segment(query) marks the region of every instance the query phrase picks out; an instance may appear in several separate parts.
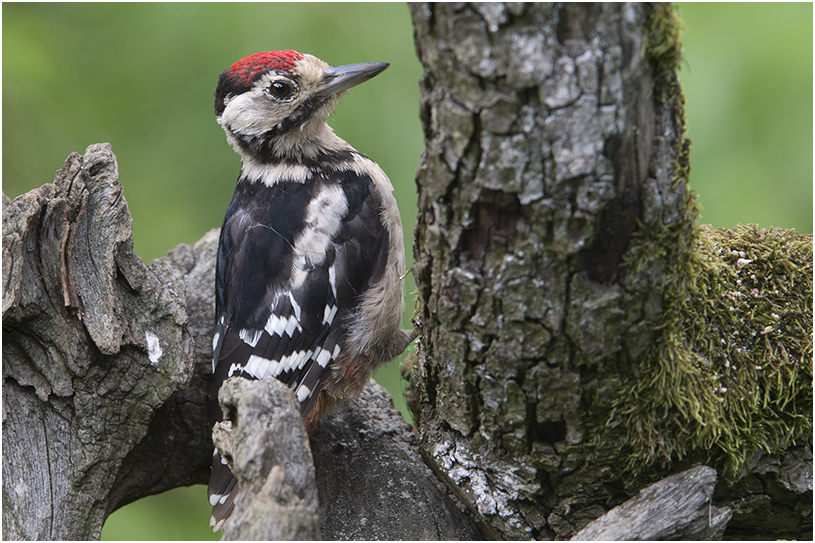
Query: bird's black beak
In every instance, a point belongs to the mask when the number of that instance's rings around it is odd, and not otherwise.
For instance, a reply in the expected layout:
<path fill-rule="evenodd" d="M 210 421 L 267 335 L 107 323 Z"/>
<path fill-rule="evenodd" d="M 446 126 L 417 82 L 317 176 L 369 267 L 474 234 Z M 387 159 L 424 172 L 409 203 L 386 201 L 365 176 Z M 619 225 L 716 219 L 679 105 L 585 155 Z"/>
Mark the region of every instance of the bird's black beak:
<path fill-rule="evenodd" d="M 390 64 L 382 61 L 377 63 L 366 63 L 347 65 L 328 68 L 324 73 L 323 78 L 325 86 L 320 91 L 326 95 L 337 94 L 370 79 L 384 71 Z"/>

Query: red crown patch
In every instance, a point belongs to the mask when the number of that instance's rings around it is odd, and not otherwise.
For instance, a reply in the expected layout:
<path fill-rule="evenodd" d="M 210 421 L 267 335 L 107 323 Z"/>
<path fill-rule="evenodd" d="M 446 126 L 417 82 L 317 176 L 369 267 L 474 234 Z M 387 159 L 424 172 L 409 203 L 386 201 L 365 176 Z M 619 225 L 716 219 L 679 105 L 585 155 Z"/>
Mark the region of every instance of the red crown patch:
<path fill-rule="evenodd" d="M 284 71 L 291 71 L 299 60 L 303 58 L 303 54 L 293 50 L 284 50 L 258 53 L 248 56 L 236 62 L 230 69 L 236 80 L 245 85 L 249 85 L 258 72 L 264 72 L 274 69 Z"/>

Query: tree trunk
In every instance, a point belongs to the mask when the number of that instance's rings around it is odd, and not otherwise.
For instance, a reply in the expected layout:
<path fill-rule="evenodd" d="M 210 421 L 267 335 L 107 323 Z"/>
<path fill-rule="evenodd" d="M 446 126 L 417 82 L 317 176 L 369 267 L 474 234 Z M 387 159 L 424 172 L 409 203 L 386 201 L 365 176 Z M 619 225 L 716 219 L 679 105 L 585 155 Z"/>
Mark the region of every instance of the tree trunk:
<path fill-rule="evenodd" d="M 712 465 L 726 478 L 716 502 L 734 508 L 728 534 L 781 538 L 807 537 L 811 532 L 811 443 L 812 375 L 812 236 L 751 228 L 723 231 L 696 227 L 697 206 L 687 184 L 690 142 L 684 139 L 684 101 L 675 72 L 681 57 L 678 22 L 670 6 L 635 4 L 416 4 L 411 6 L 418 52 L 426 72 L 421 81 L 421 112 L 426 144 L 417 175 L 419 198 L 414 267 L 421 304 L 419 353 L 412 373 L 420 397 L 417 415 L 424 458 L 498 538 L 567 538 L 650 483 L 700 462 Z M 783 483 L 788 474 L 756 469 L 759 464 L 790 465 L 795 458 L 806 458 L 794 485 Z M 755 531 L 758 503 L 772 521 Z"/>
<path fill-rule="evenodd" d="M 6 206 L 3 216 L 3 536 L 7 539 L 98 539 L 104 519 L 123 499 L 110 491 L 129 452 L 146 435 L 155 410 L 190 382 L 193 366 L 193 340 L 186 326 L 187 315 L 181 274 L 165 260 L 146 267 L 132 251 L 131 222 L 119 182 L 115 158 L 107 145 L 90 146 L 83 158 L 73 152 L 53 183 L 28 193 Z M 171 459 L 185 453 L 181 442 L 167 444 L 161 452 Z M 173 486 L 191 483 L 189 470 L 171 471 Z M 144 450 L 147 457 L 158 451 Z"/>

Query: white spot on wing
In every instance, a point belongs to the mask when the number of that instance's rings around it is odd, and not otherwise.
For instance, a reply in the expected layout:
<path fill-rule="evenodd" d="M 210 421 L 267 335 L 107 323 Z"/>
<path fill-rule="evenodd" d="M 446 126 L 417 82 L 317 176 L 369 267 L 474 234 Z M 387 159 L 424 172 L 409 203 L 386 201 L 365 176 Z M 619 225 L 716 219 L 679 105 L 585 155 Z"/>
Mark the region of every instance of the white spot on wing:
<path fill-rule="evenodd" d="M 265 363 L 266 367 L 270 361 L 268 359 L 255 355 L 251 355 L 247 361 L 243 371 L 252 375 L 257 378 L 262 378 L 261 368 Z"/>
<path fill-rule="evenodd" d="M 285 372 L 293 370 L 294 354 L 290 354 L 281 358 L 281 366 L 283 367 L 282 371 Z"/>
<path fill-rule="evenodd" d="M 328 324 L 332 323 L 335 316 L 337 312 L 337 306 L 326 306 L 323 320 L 323 324 Z"/>
<path fill-rule="evenodd" d="M 295 315 L 292 315 L 287 318 L 272 314 L 269 318 L 264 328 L 270 335 L 283 336 L 284 333 L 292 337 L 295 330 L 302 331 L 303 329 Z"/>
<path fill-rule="evenodd" d="M 297 321 L 300 321 L 301 317 L 301 308 L 295 300 L 291 291 L 288 294 L 288 296 L 294 312 L 294 315 Z"/>
<path fill-rule="evenodd" d="M 222 496 L 219 494 L 213 494 L 209 497 L 209 501 L 210 505 L 214 507 L 219 501 L 220 500 Z"/>
<path fill-rule="evenodd" d="M 300 351 L 297 355 L 296 359 L 295 360 L 295 367 L 298 369 L 302 369 L 304 366 L 307 359 L 307 357 L 309 353 L 306 351 Z"/>
<path fill-rule="evenodd" d="M 280 317 L 273 313 L 270 316 L 266 324 L 264 329 L 271 335 L 275 335 L 282 336 L 283 332 L 285 328 L 285 324 Z"/>
<path fill-rule="evenodd" d="M 336 269 L 333 263 L 329 268 L 328 273 L 329 271 L 329 283 L 331 287 L 335 301 L 337 296 L 336 281 Z"/>
<path fill-rule="evenodd" d="M 302 330 L 302 329 L 294 316 L 291 316 L 288 320 L 285 331 L 290 337 L 292 337 L 296 328 Z"/>
<path fill-rule="evenodd" d="M 276 361 L 268 359 L 264 359 L 262 365 L 258 367 L 259 379 L 268 376 L 272 368 L 276 367 L 277 363 Z"/>
<path fill-rule="evenodd" d="M 244 329 L 239 332 L 239 337 L 247 344 L 254 349 L 262 334 L 262 330 L 252 330 Z"/>
<path fill-rule="evenodd" d="M 303 402 L 311 396 L 311 390 L 306 386 L 301 384 L 298 388 L 296 393 L 299 402 Z"/>
<path fill-rule="evenodd" d="M 322 367 L 325 368 L 332 357 L 331 354 L 326 350 L 324 348 L 316 358 L 317 363 Z"/>
<path fill-rule="evenodd" d="M 147 344 L 148 354 L 149 359 L 152 364 L 157 364 L 163 353 L 161 348 L 159 339 L 153 332 L 147 331 L 145 335 Z"/>

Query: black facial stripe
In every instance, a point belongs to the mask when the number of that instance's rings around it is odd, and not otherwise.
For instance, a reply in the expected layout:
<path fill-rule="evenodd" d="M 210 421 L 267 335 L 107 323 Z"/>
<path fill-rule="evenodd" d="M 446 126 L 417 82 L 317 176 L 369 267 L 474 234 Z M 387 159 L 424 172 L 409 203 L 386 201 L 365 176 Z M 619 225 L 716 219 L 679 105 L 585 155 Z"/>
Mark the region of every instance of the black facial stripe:
<path fill-rule="evenodd" d="M 322 107 L 326 101 L 325 99 L 315 99 L 313 96 L 304 102 L 289 116 L 265 134 L 269 137 L 273 137 L 281 135 L 291 130 L 300 126 L 313 116 L 315 111 Z"/>
<path fill-rule="evenodd" d="M 268 135 L 274 131 L 269 131 L 260 136 L 248 136 L 232 133 L 243 153 L 251 156 L 258 162 L 267 164 L 271 163 L 275 164 L 288 163 L 294 165 L 303 165 L 311 169 L 332 168 L 334 165 L 352 160 L 357 153 L 346 149 L 328 152 L 324 151 L 315 157 L 311 158 L 303 156 L 291 156 L 278 153 L 275 149 L 274 138 Z"/>

